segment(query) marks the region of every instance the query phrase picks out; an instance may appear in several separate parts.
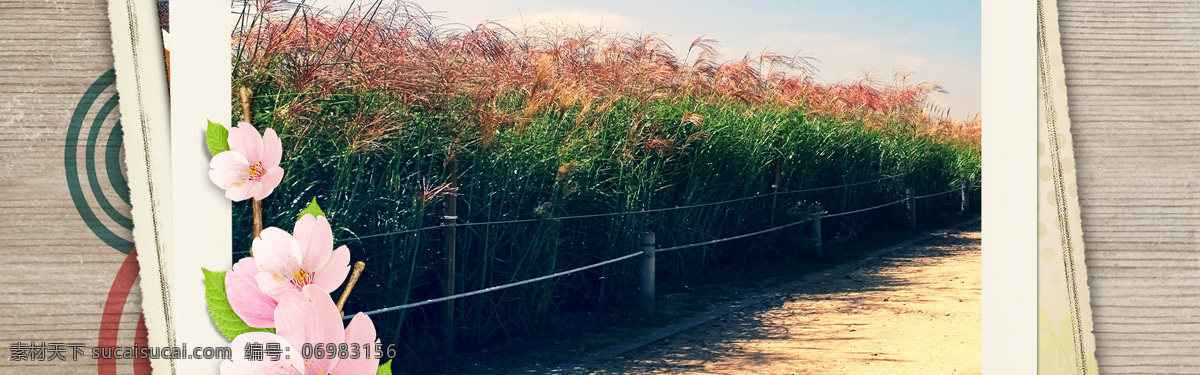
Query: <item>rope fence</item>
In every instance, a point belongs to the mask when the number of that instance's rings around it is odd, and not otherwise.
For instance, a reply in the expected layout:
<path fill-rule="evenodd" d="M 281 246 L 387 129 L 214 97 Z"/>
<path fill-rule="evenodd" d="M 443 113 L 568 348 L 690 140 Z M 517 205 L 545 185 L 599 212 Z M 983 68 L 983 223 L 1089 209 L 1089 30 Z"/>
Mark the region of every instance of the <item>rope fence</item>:
<path fill-rule="evenodd" d="M 470 292 L 432 299 L 424 301 L 406 304 L 364 312 L 365 316 L 411 308 L 487 293 L 554 278 L 585 270 L 623 261 L 643 254 L 641 252 L 637 252 L 620 257 L 573 269 L 522 281 L 491 287 Z M 345 320 L 351 319 L 354 315 L 347 315 L 342 318 Z"/>
<path fill-rule="evenodd" d="M 897 204 L 902 203 L 906 201 L 906 199 L 902 199 L 900 200 L 891 202 L 868 208 L 861 209 L 824 216 L 821 218 L 829 218 L 849 215 L 873 210 Z"/>
<path fill-rule="evenodd" d="M 956 188 L 954 189 L 938 193 L 931 194 L 919 196 L 914 197 L 914 199 L 923 199 L 938 196 L 947 194 L 955 192 L 961 192 L 963 188 Z"/>
<path fill-rule="evenodd" d="M 547 220 L 570 220 L 643 214 L 673 211 L 714 206 L 774 196 L 828 190 L 865 185 L 905 176 L 920 170 L 882 177 L 873 180 L 823 187 L 793 190 L 780 190 L 762 194 L 713 202 L 663 208 L 619 212 L 575 215 L 558 217 L 519 219 L 495 221 L 458 223 L 457 226 L 462 227 L 529 223 Z M 436 225 L 406 230 L 351 237 L 346 240 L 356 240 L 412 233 L 428 230 L 445 228 L 446 223 Z"/>
<path fill-rule="evenodd" d="M 918 200 L 949 194 L 955 192 L 965 192 L 968 188 L 973 189 L 979 187 L 965 185 L 961 187 L 929 195 L 911 196 L 898 200 L 870 207 L 828 215 L 822 215 L 757 231 L 729 237 L 663 248 L 655 248 L 652 242 L 648 244 L 649 248 L 619 257 L 539 277 L 486 288 L 474 291 L 368 311 L 362 313 L 372 315 L 428 305 L 492 292 L 555 278 L 598 267 L 642 256 L 649 261 L 649 269 L 653 270 L 653 254 L 706 246 L 755 236 L 776 231 L 809 222 L 815 222 L 819 246 L 819 222 L 823 219 L 839 217 L 871 211 L 903 203 L 908 203 L 909 214 L 915 224 L 914 202 Z M 721 204 L 776 194 L 776 193 L 762 195 L 706 204 L 697 206 Z M 430 229 L 447 227 L 447 224 L 405 231 L 408 233 Z M 581 215 L 577 217 L 593 217 L 601 215 L 611 216 L 615 214 L 598 214 L 596 215 Z M 495 224 L 508 222 L 480 222 L 473 225 Z M 669 209 L 658 209 L 656 210 L 644 210 L 635 212 L 655 212 Z M 346 315 L 342 319 L 351 319 L 354 315 Z M 525 222 L 525 220 L 515 220 L 510 222 Z M 964 212 L 967 205 L 964 200 Z M 372 236 L 380 236 L 389 234 L 380 234 Z M 460 224 L 457 226 L 465 226 L 468 224 Z M 683 209 L 678 207 L 670 209 Z M 367 236 L 357 238 L 369 238 Z"/>
<path fill-rule="evenodd" d="M 761 194 L 745 197 L 731 199 L 722 201 L 673 207 L 622 212 L 577 215 L 546 218 L 549 220 L 567 220 L 630 215 L 663 212 L 720 205 L 772 196 L 778 193 L 773 192 L 771 193 Z M 540 221 L 544 219 L 522 219 L 518 220 L 469 223 L 460 224 L 460 226 L 490 225 L 497 224 L 522 223 L 523 222 Z"/>
<path fill-rule="evenodd" d="M 415 229 L 399 231 L 360 236 L 357 236 L 346 239 L 348 240 L 359 240 L 394 235 L 398 235 L 419 232 L 427 230 L 438 229 L 443 228 L 445 224 L 438 224 L 440 225 L 426 227 Z"/>
<path fill-rule="evenodd" d="M 810 221 L 815 219 L 808 219 L 804 220 L 782 225 L 767 229 L 730 237 L 685 245 L 656 249 L 655 252 L 659 253 L 704 246 L 730 241 L 750 237 L 775 231 Z"/>
<path fill-rule="evenodd" d="M 914 171 L 908 172 L 896 175 L 886 176 L 873 180 L 855 183 L 845 184 L 833 186 L 814 188 L 794 190 L 782 191 L 776 192 L 771 194 L 788 194 L 819 191 L 826 190 L 864 185 L 887 180 L 905 176 L 920 170 L 916 170 Z"/>

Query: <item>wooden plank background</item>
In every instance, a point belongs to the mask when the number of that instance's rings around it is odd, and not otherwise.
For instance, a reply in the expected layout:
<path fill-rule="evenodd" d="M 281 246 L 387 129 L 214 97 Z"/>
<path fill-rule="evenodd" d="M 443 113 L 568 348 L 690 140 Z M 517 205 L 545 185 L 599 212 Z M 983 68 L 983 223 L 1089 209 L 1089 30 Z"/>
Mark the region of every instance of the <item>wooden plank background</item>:
<path fill-rule="evenodd" d="M 1137 0 L 1060 0 L 1059 7 L 1080 198 L 1092 296 L 1098 359 L 1103 373 L 1200 374 L 1200 368 L 1200 260 L 1200 173 L 1200 31 L 1200 2 L 1169 0 L 1149 5 Z M 6 213 L 0 223 L 0 331 L 1 373 L 94 373 L 96 363 L 90 360 L 32 366 L 8 361 L 8 346 L 15 341 L 52 341 L 97 343 L 101 313 L 114 277 L 125 256 L 106 246 L 87 229 L 71 201 L 63 171 L 64 131 L 80 96 L 112 63 L 105 1 L 90 0 L 0 1 L 0 211 Z M 129 344 L 140 296 L 135 289 L 121 317 L 120 344 Z M 126 360 L 118 369 L 125 374 L 133 369 Z"/>
<path fill-rule="evenodd" d="M 64 167 L 66 133 L 75 108 L 93 82 L 113 67 L 106 0 L 56 0 L 40 1 L 0 0 L 0 214 L 0 255 L 0 356 L 0 374 L 41 374 L 98 373 L 97 362 L 89 357 L 101 334 L 101 322 L 114 280 L 126 256 L 108 245 L 91 231 L 73 202 Z M 84 343 L 87 357 L 73 362 L 68 348 L 67 361 L 41 362 L 11 362 L 9 346 L 16 342 Z M 134 287 L 119 314 L 118 345 L 131 345 L 140 310 L 140 292 Z M 114 112 L 102 123 L 100 136 L 106 138 L 120 115 Z M 114 195 L 106 195 L 120 214 L 130 217 L 129 206 Z M 117 359 L 116 373 L 133 373 L 132 361 Z M 92 198 L 82 157 L 78 159 L 85 195 Z M 118 228 L 93 202 L 91 207 L 108 228 Z M 100 184 L 113 193 L 102 164 L 98 164 Z M 98 97 L 103 102 L 115 94 L 115 85 Z M 129 231 L 116 231 L 126 239 L 133 239 Z M 97 103 L 90 111 L 94 116 L 101 103 Z M 81 127 L 86 131 L 93 125 L 90 121 Z"/>
<path fill-rule="evenodd" d="M 1200 265 L 1200 169 L 1200 73 L 1200 3 L 1193 1 L 1163 1 L 1151 3 L 1134 0 L 1059 0 L 1059 17 L 1075 152 L 1078 186 L 1097 346 L 1096 355 L 1102 374 L 1200 374 Z"/>

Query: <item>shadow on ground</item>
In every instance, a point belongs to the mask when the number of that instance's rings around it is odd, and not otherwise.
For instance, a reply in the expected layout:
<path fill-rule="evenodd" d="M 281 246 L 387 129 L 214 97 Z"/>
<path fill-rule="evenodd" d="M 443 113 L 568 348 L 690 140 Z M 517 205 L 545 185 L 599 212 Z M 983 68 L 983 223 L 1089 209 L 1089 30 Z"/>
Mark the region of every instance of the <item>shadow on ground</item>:
<path fill-rule="evenodd" d="M 786 293 L 778 293 L 757 306 L 752 306 L 614 359 L 564 372 L 607 373 L 879 373 L 979 373 L 980 297 L 980 235 L 977 224 L 945 234 L 867 261 L 843 274 L 824 273 L 816 281 Z"/>

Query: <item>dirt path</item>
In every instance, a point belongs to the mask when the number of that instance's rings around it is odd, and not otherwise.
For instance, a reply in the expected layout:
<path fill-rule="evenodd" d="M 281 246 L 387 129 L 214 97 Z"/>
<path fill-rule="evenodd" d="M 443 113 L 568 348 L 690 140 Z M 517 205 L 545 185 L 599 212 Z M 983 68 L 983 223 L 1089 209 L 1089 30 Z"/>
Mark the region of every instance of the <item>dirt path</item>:
<path fill-rule="evenodd" d="M 980 224 L 976 223 L 868 261 L 847 273 L 825 275 L 809 286 L 776 297 L 763 306 L 745 309 L 587 369 L 590 373 L 621 373 L 804 374 L 813 373 L 878 374 L 971 374 L 980 372 L 981 288 Z"/>

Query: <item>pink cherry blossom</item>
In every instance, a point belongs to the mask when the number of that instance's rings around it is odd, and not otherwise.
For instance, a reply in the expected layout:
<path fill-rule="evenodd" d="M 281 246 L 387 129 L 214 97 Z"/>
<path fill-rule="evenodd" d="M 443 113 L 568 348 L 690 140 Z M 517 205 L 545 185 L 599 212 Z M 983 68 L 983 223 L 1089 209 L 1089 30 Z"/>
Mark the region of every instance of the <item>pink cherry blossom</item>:
<path fill-rule="evenodd" d="M 255 252 L 254 261 L 261 272 L 257 273 L 254 278 L 263 293 L 278 300 L 289 290 L 300 290 L 307 285 L 318 285 L 326 290 L 335 290 L 345 281 L 350 269 L 350 257 L 348 248 L 343 245 L 334 250 L 332 231 L 326 217 L 307 214 L 298 220 L 292 235 L 280 229 L 272 227 L 264 229 L 258 238 L 254 239 L 252 245 Z"/>
<path fill-rule="evenodd" d="M 289 375 L 304 374 L 304 362 L 301 355 L 296 355 L 298 347 L 293 345 L 281 336 L 267 332 L 248 332 L 237 336 L 230 344 L 231 359 L 224 360 L 220 366 L 220 374 L 225 375 L 260 374 L 285 374 Z M 279 344 L 280 350 L 289 350 L 292 354 L 288 356 L 281 355 L 278 359 L 264 355 L 263 360 L 250 360 L 246 357 L 249 344 L 261 345 L 265 346 L 274 343 Z"/>
<path fill-rule="evenodd" d="M 225 279 L 225 284 L 228 300 L 234 312 L 246 322 L 249 326 L 259 328 L 275 328 L 274 312 L 278 304 L 277 300 L 262 292 L 255 278 L 259 270 L 253 258 L 248 257 L 242 259 L 233 266 L 232 270 L 227 273 Z"/>
<path fill-rule="evenodd" d="M 226 191 L 225 196 L 234 201 L 242 201 L 249 198 L 261 200 L 271 194 L 281 181 L 284 174 L 283 170 L 279 165 L 282 155 L 282 144 L 273 129 L 266 129 L 265 134 L 261 136 L 253 126 L 245 122 L 241 122 L 229 130 L 228 144 L 231 150 L 219 153 L 211 158 L 209 175 L 211 180 Z"/>
<path fill-rule="evenodd" d="M 307 285 L 299 291 L 287 289 L 274 313 L 274 319 L 277 324 L 277 334 L 262 332 L 245 333 L 236 337 L 231 344 L 232 358 L 221 363 L 220 372 L 225 375 L 240 374 L 375 374 L 380 359 L 374 356 L 374 344 L 378 342 L 373 324 L 369 317 L 361 313 L 356 314 L 347 327 L 343 329 L 341 316 L 328 293 L 316 285 Z M 330 357 L 304 359 L 301 353 L 305 345 L 325 345 L 336 344 L 359 345 L 358 358 L 341 358 L 337 355 Z M 282 354 L 277 358 L 266 355 L 260 360 L 246 358 L 247 344 L 278 344 Z"/>

